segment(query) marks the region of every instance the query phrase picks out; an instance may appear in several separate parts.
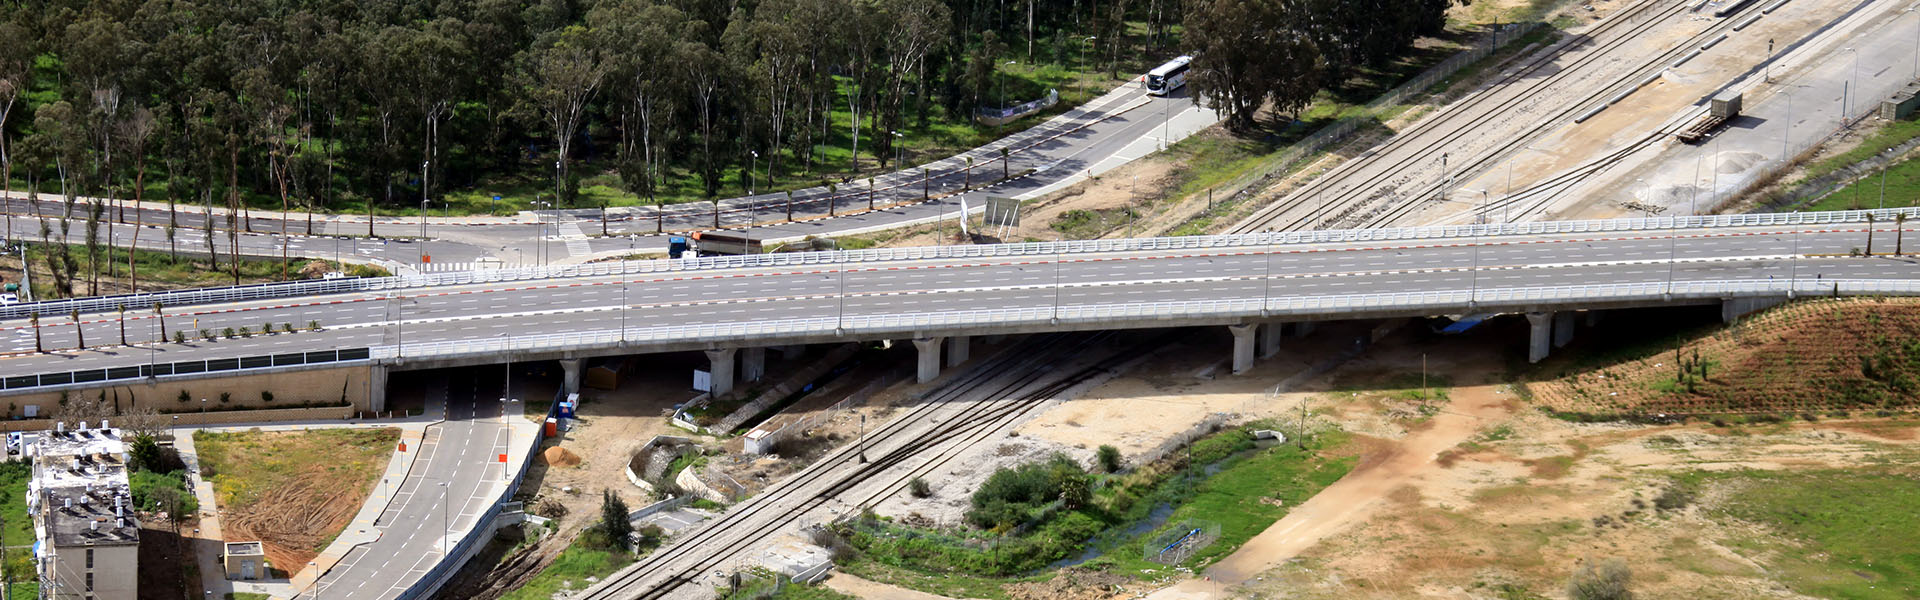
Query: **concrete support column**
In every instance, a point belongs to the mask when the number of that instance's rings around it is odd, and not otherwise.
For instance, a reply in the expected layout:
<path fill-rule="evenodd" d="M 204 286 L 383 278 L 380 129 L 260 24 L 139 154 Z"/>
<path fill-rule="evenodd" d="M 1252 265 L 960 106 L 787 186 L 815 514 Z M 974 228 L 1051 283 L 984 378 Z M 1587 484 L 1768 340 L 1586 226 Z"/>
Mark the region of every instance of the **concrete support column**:
<path fill-rule="evenodd" d="M 1255 345 L 1258 324 L 1236 324 L 1227 326 L 1233 337 L 1232 373 L 1236 375 L 1243 374 L 1251 370 L 1255 359 Z"/>
<path fill-rule="evenodd" d="M 916 338 L 913 342 L 918 351 L 917 374 L 917 382 L 922 383 L 927 383 L 938 377 L 941 367 L 941 349 L 943 338 Z"/>
<path fill-rule="evenodd" d="M 1579 313 L 1567 311 L 1555 313 L 1553 328 L 1554 328 L 1552 346 L 1556 348 L 1563 348 L 1572 341 L 1576 326 L 1576 319 Z"/>
<path fill-rule="evenodd" d="M 764 347 L 747 347 L 741 355 L 741 374 L 743 379 L 750 382 L 759 381 L 765 376 L 765 358 L 766 352 Z"/>
<path fill-rule="evenodd" d="M 1317 322 L 1308 321 L 1298 322 L 1293 324 L 1293 336 L 1297 338 L 1302 338 L 1311 334 L 1317 326 Z"/>
<path fill-rule="evenodd" d="M 1748 314 L 1783 304 L 1787 301 L 1785 297 L 1756 297 L 1752 298 L 1727 298 L 1722 301 L 1722 312 L 1723 322 L 1731 323 Z"/>
<path fill-rule="evenodd" d="M 1283 331 L 1283 323 L 1267 323 L 1259 326 L 1258 335 L 1258 357 L 1262 359 L 1270 358 L 1276 355 L 1280 349 Z"/>
<path fill-rule="evenodd" d="M 564 371 L 564 387 L 565 393 L 570 394 L 578 393 L 581 379 L 581 369 L 583 365 L 583 359 L 563 359 L 558 360 Z"/>
<path fill-rule="evenodd" d="M 722 396 L 732 391 L 735 383 L 735 348 L 724 348 L 722 349 L 710 349 L 704 351 L 710 362 L 711 387 L 709 392 L 712 397 Z"/>
<path fill-rule="evenodd" d="M 1549 356 L 1552 326 L 1554 313 L 1550 312 L 1533 312 L 1525 314 L 1531 326 L 1528 357 L 1529 363 L 1537 363 Z"/>
<path fill-rule="evenodd" d="M 950 336 L 946 338 L 945 361 L 947 367 L 956 367 L 967 361 L 970 356 L 970 336 Z"/>
<path fill-rule="evenodd" d="M 370 411 L 377 413 L 385 411 L 389 374 L 389 369 L 383 365 L 374 365 L 369 367 L 368 407 Z"/>

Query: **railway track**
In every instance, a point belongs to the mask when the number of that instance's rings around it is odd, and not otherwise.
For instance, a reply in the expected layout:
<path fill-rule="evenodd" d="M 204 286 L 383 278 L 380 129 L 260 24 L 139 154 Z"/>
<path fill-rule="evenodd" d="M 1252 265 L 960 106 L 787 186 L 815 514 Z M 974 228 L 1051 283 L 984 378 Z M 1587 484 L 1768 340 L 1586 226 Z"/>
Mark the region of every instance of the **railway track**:
<path fill-rule="evenodd" d="M 1584 68 L 1606 59 L 1611 52 L 1688 9 L 1686 3 L 1646 0 L 1608 19 L 1590 34 L 1600 45 L 1549 76 L 1526 80 L 1561 55 L 1552 52 L 1531 58 L 1523 67 L 1501 77 L 1490 89 L 1508 91 L 1503 94 L 1479 93 L 1422 121 L 1362 157 L 1343 164 L 1241 222 L 1231 232 L 1311 229 L 1336 223 L 1342 226 L 1371 227 L 1386 226 L 1424 206 L 1420 199 L 1437 199 L 1454 178 L 1477 173 L 1518 150 L 1529 140 L 1602 103 L 1622 84 L 1645 80 L 1688 51 L 1731 27 L 1745 12 L 1759 9 L 1753 4 L 1637 66 L 1581 102 L 1568 104 L 1551 110 L 1518 135 L 1506 136 L 1507 142 L 1473 157 L 1464 157 L 1447 166 L 1440 180 L 1421 184 L 1405 192 L 1401 189 L 1418 176 L 1409 171 L 1434 160 L 1403 161 L 1389 169 L 1373 169 L 1391 156 L 1435 157 L 1455 142 L 1472 134 L 1472 122 L 1508 113 L 1542 91 L 1582 74 Z M 1626 151 L 1609 154 L 1609 162 L 1591 162 L 1581 176 L 1590 175 L 1626 155 Z M 1305 215 L 1288 216 L 1305 208 Z"/>
<path fill-rule="evenodd" d="M 953 460 L 964 449 L 987 438 L 1056 395 L 1151 350 L 1160 340 L 1131 344 L 1061 377 L 1044 357 L 1059 357 L 1061 361 L 1100 348 L 1118 334 L 1102 332 L 1089 334 L 1059 334 L 1035 337 L 1000 353 L 933 392 L 904 415 L 868 433 L 863 445 L 840 447 L 806 469 L 725 514 L 718 521 L 687 536 L 583 592 L 581 600 L 665 599 L 697 582 L 701 576 L 731 561 L 797 519 L 836 500 L 864 508 L 899 491 L 911 480 Z M 894 469 L 945 444 L 950 450 L 901 473 Z M 845 464 L 860 457 L 863 448 L 890 448 L 849 469 Z M 854 502 L 840 497 L 875 482 L 880 486 Z M 940 410 L 968 401 L 957 413 L 940 418 Z"/>

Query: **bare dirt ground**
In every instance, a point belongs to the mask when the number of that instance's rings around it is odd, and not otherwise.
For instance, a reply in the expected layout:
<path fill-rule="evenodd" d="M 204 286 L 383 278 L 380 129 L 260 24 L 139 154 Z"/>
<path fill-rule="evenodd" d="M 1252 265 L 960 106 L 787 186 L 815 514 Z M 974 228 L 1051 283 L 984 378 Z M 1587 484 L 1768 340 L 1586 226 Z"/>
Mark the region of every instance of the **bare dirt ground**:
<path fill-rule="evenodd" d="M 1700 508 L 1656 512 L 1646 504 L 1666 486 L 1665 472 L 1698 469 L 1789 469 L 1843 467 L 1873 460 L 1914 460 L 1914 426 L 1861 431 L 1851 422 L 1803 423 L 1760 434 L 1687 426 L 1651 428 L 1568 424 L 1524 411 L 1508 422 L 1515 430 L 1513 440 L 1479 444 L 1488 447 L 1430 463 L 1399 484 L 1372 496 L 1382 510 L 1314 546 L 1277 549 L 1265 556 L 1267 568 L 1229 591 L 1234 597 L 1342 598 L 1356 595 L 1405 598 L 1480 597 L 1510 589 L 1555 590 L 1581 561 L 1618 556 L 1664 597 L 1801 598 L 1767 576 L 1766 568 L 1722 544 L 1754 532 L 1707 517 Z M 1227 597 L 1167 594 L 1163 597 Z"/>
<path fill-rule="evenodd" d="M 565 449 L 578 457 L 579 465 L 555 466 L 536 459 L 528 478 L 538 481 L 536 498 L 556 500 L 568 509 L 559 520 L 563 532 L 586 526 L 598 518 L 602 490 L 612 490 L 635 509 L 655 501 L 628 481 L 623 471 L 633 451 L 655 435 L 686 432 L 666 424 L 675 404 L 693 399 L 690 370 L 706 367 L 705 359 L 695 352 L 647 356 L 644 368 L 631 368 L 617 390 L 581 389 L 582 401 L 573 427 L 547 446 Z"/>

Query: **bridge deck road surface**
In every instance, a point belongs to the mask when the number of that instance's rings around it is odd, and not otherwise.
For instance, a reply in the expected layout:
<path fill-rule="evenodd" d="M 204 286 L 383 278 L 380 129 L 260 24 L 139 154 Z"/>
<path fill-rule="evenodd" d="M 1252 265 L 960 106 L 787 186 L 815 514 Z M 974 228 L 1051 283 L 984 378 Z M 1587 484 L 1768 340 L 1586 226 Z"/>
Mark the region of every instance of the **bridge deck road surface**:
<path fill-rule="evenodd" d="M 1846 257 L 1866 240 L 1865 223 L 1815 226 L 1728 228 L 1239 247 L 1147 252 L 1110 252 L 965 259 L 912 260 L 713 270 L 512 282 L 280 299 L 186 307 L 167 313 L 165 327 L 197 339 L 153 344 L 161 323 L 147 311 L 130 311 L 126 318 L 130 347 L 118 346 L 120 321 L 116 314 L 83 315 L 80 327 L 90 348 L 80 351 L 71 319 L 43 315 L 37 333 L 46 353 L 33 352 L 37 332 L 25 318 L 0 322 L 0 372 L 13 375 L 305 351 L 463 340 L 486 341 L 533 333 L 593 332 L 675 325 L 742 323 L 778 319 L 921 314 L 973 309 L 1112 306 L 1169 301 L 1306 297 L 1475 289 L 1494 290 L 1593 284 L 1778 279 L 1920 279 L 1920 268 L 1910 259 Z M 257 333 L 265 323 L 305 325 L 318 320 L 323 330 L 265 335 Z M 220 336 L 226 327 L 252 327 L 253 336 L 202 341 L 196 335 L 201 328 Z M 1895 224 L 1879 223 L 1874 230 L 1882 253 L 1895 242 Z"/>
<path fill-rule="evenodd" d="M 501 419 L 505 405 L 498 401 L 502 379 L 497 369 L 464 369 L 429 382 L 429 399 L 438 396 L 446 403 L 446 421 L 428 429 L 412 468 L 374 527 L 381 532 L 377 540 L 353 549 L 310 589 L 300 591 L 296 598 L 379 600 L 395 598 L 441 562 L 443 540 L 457 550 L 462 538 L 472 535 L 478 518 L 497 500 L 507 484 L 498 455 L 508 452 L 510 429 Z"/>
<path fill-rule="evenodd" d="M 976 157 L 971 174 L 959 158 L 931 162 L 932 177 L 923 178 L 919 167 L 876 177 L 875 203 L 917 202 L 929 186 L 934 194 L 958 191 L 969 184 L 978 191 L 966 195 L 971 206 L 978 207 L 987 195 L 1018 195 L 1104 171 L 1219 121 L 1214 111 L 1198 108 L 1183 88 L 1169 97 L 1150 97 L 1135 83 L 1125 84 L 1092 103 L 1048 122 L 966 153 Z M 649 206 L 643 214 L 622 213 L 608 224 L 611 237 L 600 237 L 599 210 L 543 211 L 534 214 L 545 226 L 520 220 L 477 225 L 473 219 L 428 219 L 425 242 L 356 242 L 348 252 L 416 264 L 423 250 L 436 263 L 467 262 L 486 256 L 514 262 L 544 252 L 552 261 L 626 251 L 626 235 L 652 235 L 658 226 Z M 956 196 L 872 213 L 753 227 L 757 237 L 833 236 L 936 218 L 952 213 L 961 203 Z M 127 210 L 127 220 L 144 224 L 142 247 L 164 248 L 164 226 L 175 218 L 182 251 L 204 251 L 203 213 L 182 211 L 172 215 L 159 203 Z M 312 238 L 304 214 L 284 223 L 296 256 L 331 258 L 331 236 L 364 236 L 368 231 L 364 218 L 356 222 L 315 217 Z M 14 216 L 10 235 L 38 241 L 41 215 L 51 224 L 64 209 L 57 197 L 43 194 L 37 207 L 18 193 L 0 195 L 0 207 Z M 752 219 L 764 223 L 785 219 L 785 194 L 764 194 L 751 198 L 723 200 L 722 227 L 743 227 Z M 240 241 L 242 255 L 279 256 L 281 221 L 255 216 Z M 667 208 L 665 229 L 705 229 L 714 226 L 709 202 Z M 796 219 L 828 215 L 826 188 L 796 190 Z M 838 185 L 837 213 L 856 211 L 867 207 L 864 179 Z M 373 231 L 385 237 L 414 238 L 421 235 L 420 223 L 398 218 L 379 218 Z M 1009 144 L 1028 149 L 1013 153 L 1004 169 L 1012 174 L 1034 168 L 1034 175 L 991 186 L 1003 170 L 996 148 Z M 569 251 L 557 224 L 572 223 L 588 236 Z M 122 225 L 110 239 L 116 246 L 131 244 L 130 225 Z M 83 220 L 70 220 L 74 240 L 84 234 Z M 651 240 L 641 251 L 664 251 L 664 243 Z M 216 232 L 216 246 L 228 250 L 225 232 Z M 226 228 L 226 217 L 216 209 L 214 227 Z M 536 250 L 542 235 L 549 241 L 544 250 Z M 255 215 L 278 215 L 272 211 L 255 211 Z"/>

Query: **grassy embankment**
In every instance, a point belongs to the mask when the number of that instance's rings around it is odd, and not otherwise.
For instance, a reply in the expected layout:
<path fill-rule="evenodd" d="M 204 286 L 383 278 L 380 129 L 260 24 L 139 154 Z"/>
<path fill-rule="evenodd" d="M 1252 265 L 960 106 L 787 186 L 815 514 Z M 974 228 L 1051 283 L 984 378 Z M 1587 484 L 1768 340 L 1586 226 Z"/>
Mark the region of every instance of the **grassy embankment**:
<path fill-rule="evenodd" d="M 1891 298 L 1885 299 L 1827 299 L 1801 302 L 1757 314 L 1731 325 L 1702 325 L 1609 348 L 1600 348 L 1590 356 L 1544 362 L 1528 389 L 1537 405 L 1562 417 L 1579 420 L 1631 419 L 1660 414 L 1737 420 L 1794 417 L 1841 416 L 1855 411 L 1887 415 L 1920 407 L 1920 299 Z"/>
<path fill-rule="evenodd" d="M 1906 207 L 1920 205 L 1920 160 L 1910 159 L 1894 161 L 1881 172 L 1874 173 L 1841 188 L 1811 203 L 1801 210 L 1850 210 L 1881 207 L 1883 190 L 1885 207 Z M 1920 136 L 1920 120 L 1910 118 L 1887 123 L 1852 149 L 1807 165 L 1802 180 L 1811 180 L 1860 162 Z"/>

